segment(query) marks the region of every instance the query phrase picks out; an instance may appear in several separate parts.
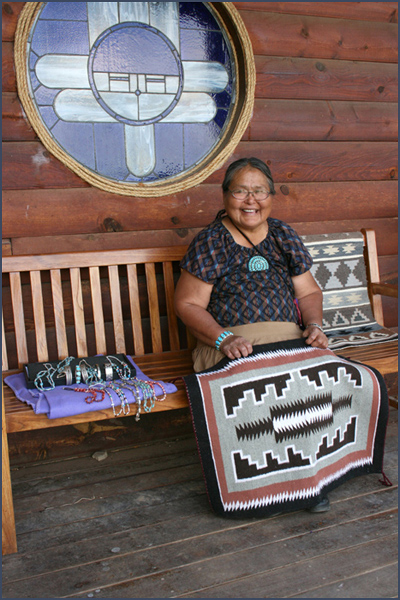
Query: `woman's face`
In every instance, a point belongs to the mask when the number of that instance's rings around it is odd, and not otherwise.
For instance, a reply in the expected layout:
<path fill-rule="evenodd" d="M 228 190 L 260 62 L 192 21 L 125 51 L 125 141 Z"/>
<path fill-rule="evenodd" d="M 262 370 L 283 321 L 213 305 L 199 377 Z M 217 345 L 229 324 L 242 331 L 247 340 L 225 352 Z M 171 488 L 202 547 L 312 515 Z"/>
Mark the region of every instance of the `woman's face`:
<path fill-rule="evenodd" d="M 228 191 L 224 193 L 224 203 L 225 209 L 232 222 L 240 228 L 250 231 L 255 231 L 265 227 L 265 223 L 271 212 L 272 206 L 272 194 L 263 200 L 257 200 L 253 194 L 249 194 L 245 199 L 241 200 L 234 197 L 231 192 L 235 192 L 239 190 L 253 191 L 262 190 L 269 192 L 270 189 L 268 180 L 264 174 L 259 170 L 250 166 L 246 166 L 237 172 L 234 176 L 229 187 Z"/>

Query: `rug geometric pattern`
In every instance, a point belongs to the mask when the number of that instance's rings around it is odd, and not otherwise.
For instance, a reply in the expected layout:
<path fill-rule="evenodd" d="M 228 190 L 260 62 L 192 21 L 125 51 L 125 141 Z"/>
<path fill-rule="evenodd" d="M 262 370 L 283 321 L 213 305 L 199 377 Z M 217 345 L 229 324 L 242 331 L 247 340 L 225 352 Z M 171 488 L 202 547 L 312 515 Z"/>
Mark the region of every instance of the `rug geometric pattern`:
<path fill-rule="evenodd" d="M 334 349 L 388 341 L 398 338 L 397 334 L 377 323 L 373 315 L 368 294 L 366 272 L 363 251 L 363 236 L 361 232 L 329 234 L 301 236 L 313 259 L 312 273 L 323 292 L 323 327 L 329 339 L 329 348 Z"/>
<path fill-rule="evenodd" d="M 299 510 L 313 506 L 331 490 L 352 477 L 382 471 L 383 450 L 388 412 L 388 399 L 382 376 L 374 369 L 339 357 L 331 351 L 308 346 L 303 339 L 256 346 L 250 357 L 232 360 L 225 358 L 210 369 L 184 377 L 209 499 L 215 513 L 228 517 L 263 517 L 282 511 Z"/>

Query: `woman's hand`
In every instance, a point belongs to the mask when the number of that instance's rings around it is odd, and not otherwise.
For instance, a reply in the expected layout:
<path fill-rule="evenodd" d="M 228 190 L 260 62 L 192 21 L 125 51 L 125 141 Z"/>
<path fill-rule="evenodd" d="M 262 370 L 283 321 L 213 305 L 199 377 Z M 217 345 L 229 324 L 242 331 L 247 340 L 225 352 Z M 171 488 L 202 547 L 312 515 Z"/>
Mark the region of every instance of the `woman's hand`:
<path fill-rule="evenodd" d="M 325 349 L 328 348 L 328 338 L 320 328 L 314 325 L 322 323 L 323 311 L 323 300 L 322 291 L 313 277 L 310 270 L 300 275 L 292 278 L 295 294 L 298 301 L 303 323 L 308 323 L 302 336 L 306 339 L 306 343 L 314 347 Z"/>
<path fill-rule="evenodd" d="M 253 349 L 252 344 L 248 340 L 243 337 L 234 335 L 230 335 L 224 339 L 220 345 L 219 350 L 229 358 L 231 359 L 245 357 L 252 353 Z"/>
<path fill-rule="evenodd" d="M 306 343 L 314 347 L 324 349 L 328 348 L 328 339 L 326 335 L 318 328 L 310 324 L 304 331 L 303 335 L 306 339 Z"/>

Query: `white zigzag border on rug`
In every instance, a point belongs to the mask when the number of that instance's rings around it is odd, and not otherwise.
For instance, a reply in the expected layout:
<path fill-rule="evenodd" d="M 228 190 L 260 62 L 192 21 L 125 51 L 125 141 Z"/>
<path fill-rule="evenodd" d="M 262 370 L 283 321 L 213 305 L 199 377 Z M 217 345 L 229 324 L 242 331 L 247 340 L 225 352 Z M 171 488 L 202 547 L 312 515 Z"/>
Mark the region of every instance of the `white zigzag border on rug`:
<path fill-rule="evenodd" d="M 322 479 L 318 486 L 293 492 L 269 496 L 265 496 L 262 498 L 256 498 L 247 502 L 236 501 L 238 502 L 223 503 L 224 509 L 227 512 L 235 510 L 247 510 L 251 508 L 256 508 L 284 502 L 307 498 L 318 495 L 323 487 L 345 475 L 351 469 L 364 466 L 373 463 L 373 457 L 358 460 L 350 463 L 330 476 Z"/>

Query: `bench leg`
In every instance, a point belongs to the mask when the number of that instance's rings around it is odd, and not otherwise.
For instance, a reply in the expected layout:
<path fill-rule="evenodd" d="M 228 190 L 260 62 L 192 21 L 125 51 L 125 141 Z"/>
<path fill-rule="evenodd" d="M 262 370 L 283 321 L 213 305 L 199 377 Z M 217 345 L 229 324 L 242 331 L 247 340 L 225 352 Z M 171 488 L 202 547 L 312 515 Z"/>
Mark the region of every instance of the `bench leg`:
<path fill-rule="evenodd" d="M 7 434 L 6 428 L 4 402 L 4 395 L 2 401 L 2 555 L 17 553 L 17 546 L 15 525 L 13 501 L 12 495 L 10 469 Z"/>

